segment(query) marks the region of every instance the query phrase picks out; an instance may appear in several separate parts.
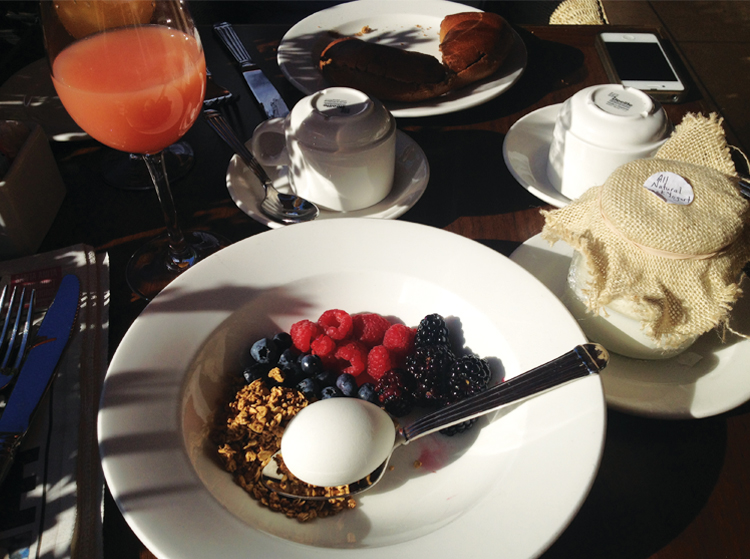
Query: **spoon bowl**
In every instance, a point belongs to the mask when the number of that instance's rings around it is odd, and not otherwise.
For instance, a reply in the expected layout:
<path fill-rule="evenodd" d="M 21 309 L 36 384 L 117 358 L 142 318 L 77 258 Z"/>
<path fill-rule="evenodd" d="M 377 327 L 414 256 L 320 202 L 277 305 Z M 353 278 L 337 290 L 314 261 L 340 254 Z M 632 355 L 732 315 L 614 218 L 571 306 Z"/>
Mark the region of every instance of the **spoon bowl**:
<path fill-rule="evenodd" d="M 464 400 L 428 414 L 403 427 L 390 431 L 388 425 L 394 425 L 387 412 L 376 406 L 353 398 L 340 398 L 319 401 L 303 410 L 290 422 L 282 439 L 282 449 L 289 448 L 292 452 L 290 462 L 279 469 L 275 454 L 262 472 L 261 483 L 271 491 L 286 497 L 317 500 L 351 496 L 369 490 L 382 479 L 391 456 L 398 447 L 448 427 L 482 416 L 510 403 L 529 397 L 582 377 L 598 373 L 607 366 L 609 355 L 607 350 L 599 344 L 590 343 L 581 345 L 553 360 Z M 348 405 L 354 410 L 365 409 L 369 413 L 381 414 L 368 429 L 362 429 L 354 445 L 353 435 L 343 438 L 338 446 L 306 444 L 297 441 L 312 440 L 297 433 L 336 433 L 343 416 L 334 406 L 343 408 Z M 323 488 L 293 479 L 326 479 L 329 484 Z M 390 451 L 381 451 L 383 439 L 393 440 Z M 355 474 L 359 470 L 371 472 L 358 479 Z M 353 464 L 353 468 L 341 467 L 342 460 L 346 464 Z M 303 413 L 317 406 L 317 413 Z M 293 439 L 286 445 L 287 433 Z M 362 465 L 362 459 L 369 462 L 366 466 Z M 333 471 L 337 475 L 325 476 Z"/>

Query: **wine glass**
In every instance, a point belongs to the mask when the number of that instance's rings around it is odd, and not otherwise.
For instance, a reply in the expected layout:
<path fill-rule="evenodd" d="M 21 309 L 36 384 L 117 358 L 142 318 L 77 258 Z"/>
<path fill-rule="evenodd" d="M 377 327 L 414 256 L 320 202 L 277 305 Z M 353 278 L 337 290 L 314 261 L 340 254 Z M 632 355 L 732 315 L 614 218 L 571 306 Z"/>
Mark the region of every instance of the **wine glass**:
<path fill-rule="evenodd" d="M 137 295 L 150 300 L 179 274 L 202 258 L 227 245 L 227 241 L 213 234 L 198 231 L 184 232 L 180 229 L 163 159 L 163 150 L 181 138 L 194 123 L 201 111 L 206 81 L 206 67 L 201 41 L 184 1 L 176 0 L 94 0 L 74 2 L 62 0 L 42 0 L 41 11 L 45 42 L 52 72 L 52 81 L 63 105 L 77 124 L 93 138 L 110 147 L 126 152 L 142 154 L 157 193 L 166 224 L 166 233 L 149 242 L 132 256 L 126 270 L 128 284 Z"/>

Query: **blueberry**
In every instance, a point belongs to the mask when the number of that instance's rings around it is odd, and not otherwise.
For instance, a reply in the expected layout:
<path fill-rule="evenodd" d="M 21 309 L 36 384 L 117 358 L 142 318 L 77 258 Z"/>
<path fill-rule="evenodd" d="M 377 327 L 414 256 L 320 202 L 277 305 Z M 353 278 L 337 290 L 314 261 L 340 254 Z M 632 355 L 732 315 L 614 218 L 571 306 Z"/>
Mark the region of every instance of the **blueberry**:
<path fill-rule="evenodd" d="M 379 405 L 378 397 L 373 384 L 371 383 L 365 383 L 358 388 L 357 397 L 363 400 Z"/>
<path fill-rule="evenodd" d="M 282 352 L 286 349 L 291 348 L 293 344 L 290 334 L 285 332 L 281 332 L 276 334 L 273 338 L 274 343 L 279 351 Z"/>
<path fill-rule="evenodd" d="M 316 381 L 312 378 L 308 377 L 299 382 L 296 386 L 296 389 L 300 392 L 309 400 L 314 400 L 320 396 L 320 390 Z"/>
<path fill-rule="evenodd" d="M 273 340 L 266 338 L 262 338 L 253 344 L 250 351 L 251 355 L 257 363 L 276 364 L 279 357 L 279 352 Z"/>
<path fill-rule="evenodd" d="M 354 376 L 348 373 L 342 373 L 337 377 L 336 382 L 336 387 L 339 388 L 344 396 L 353 397 L 357 395 L 358 387 Z"/>
<path fill-rule="evenodd" d="M 267 364 L 261 363 L 256 363 L 244 369 L 242 374 L 247 384 L 251 384 L 254 380 L 265 378 L 271 367 Z"/>
<path fill-rule="evenodd" d="M 305 354 L 300 357 L 299 362 L 302 368 L 303 372 L 309 376 L 313 376 L 323 371 L 321 359 L 317 355 L 309 354 Z"/>
<path fill-rule="evenodd" d="M 343 397 L 342 393 L 337 387 L 333 386 L 325 386 L 321 391 L 321 399 L 327 399 L 337 397 Z"/>
<path fill-rule="evenodd" d="M 337 374 L 331 371 L 326 370 L 313 376 L 318 383 L 321 387 L 334 386 L 337 378 Z"/>
<path fill-rule="evenodd" d="M 279 367 L 285 370 L 290 369 L 297 365 L 297 356 L 293 350 L 288 348 L 283 351 L 279 357 L 277 362 Z"/>

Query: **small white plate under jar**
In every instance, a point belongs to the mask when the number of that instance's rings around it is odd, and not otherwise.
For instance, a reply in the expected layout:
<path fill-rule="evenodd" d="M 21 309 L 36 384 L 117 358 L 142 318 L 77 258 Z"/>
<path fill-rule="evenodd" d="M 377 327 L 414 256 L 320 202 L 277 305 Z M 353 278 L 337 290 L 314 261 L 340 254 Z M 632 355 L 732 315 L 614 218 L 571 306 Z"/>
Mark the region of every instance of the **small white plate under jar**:
<path fill-rule="evenodd" d="M 685 419 L 709 417 L 726 412 L 750 400 L 750 379 L 747 374 L 747 364 L 750 360 L 750 340 L 731 334 L 722 342 L 717 332 L 711 331 L 703 335 L 683 353 L 672 358 L 660 360 L 644 360 L 628 358 L 612 353 L 609 365 L 601 374 L 607 405 L 613 409 L 640 416 L 669 419 Z M 531 273 L 562 300 L 570 264 L 574 250 L 561 240 L 552 246 L 538 235 L 523 243 L 510 258 Z M 750 296 L 738 300 L 730 318 L 731 327 L 740 332 L 750 332 Z"/>

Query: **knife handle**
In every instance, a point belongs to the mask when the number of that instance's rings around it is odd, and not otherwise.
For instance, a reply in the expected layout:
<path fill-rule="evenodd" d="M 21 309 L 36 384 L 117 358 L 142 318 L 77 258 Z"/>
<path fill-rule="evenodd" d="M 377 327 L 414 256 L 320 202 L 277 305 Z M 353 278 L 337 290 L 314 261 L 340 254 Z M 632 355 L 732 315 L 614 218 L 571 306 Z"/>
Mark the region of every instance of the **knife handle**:
<path fill-rule="evenodd" d="M 254 64 L 250 56 L 234 30 L 231 24 L 227 22 L 214 24 L 214 29 L 227 48 L 239 64 L 243 67 Z"/>
<path fill-rule="evenodd" d="M 22 435 L 15 433 L 0 433 L 0 486 L 3 483 L 8 473 L 13 462 L 18 448 L 22 439 Z"/>

